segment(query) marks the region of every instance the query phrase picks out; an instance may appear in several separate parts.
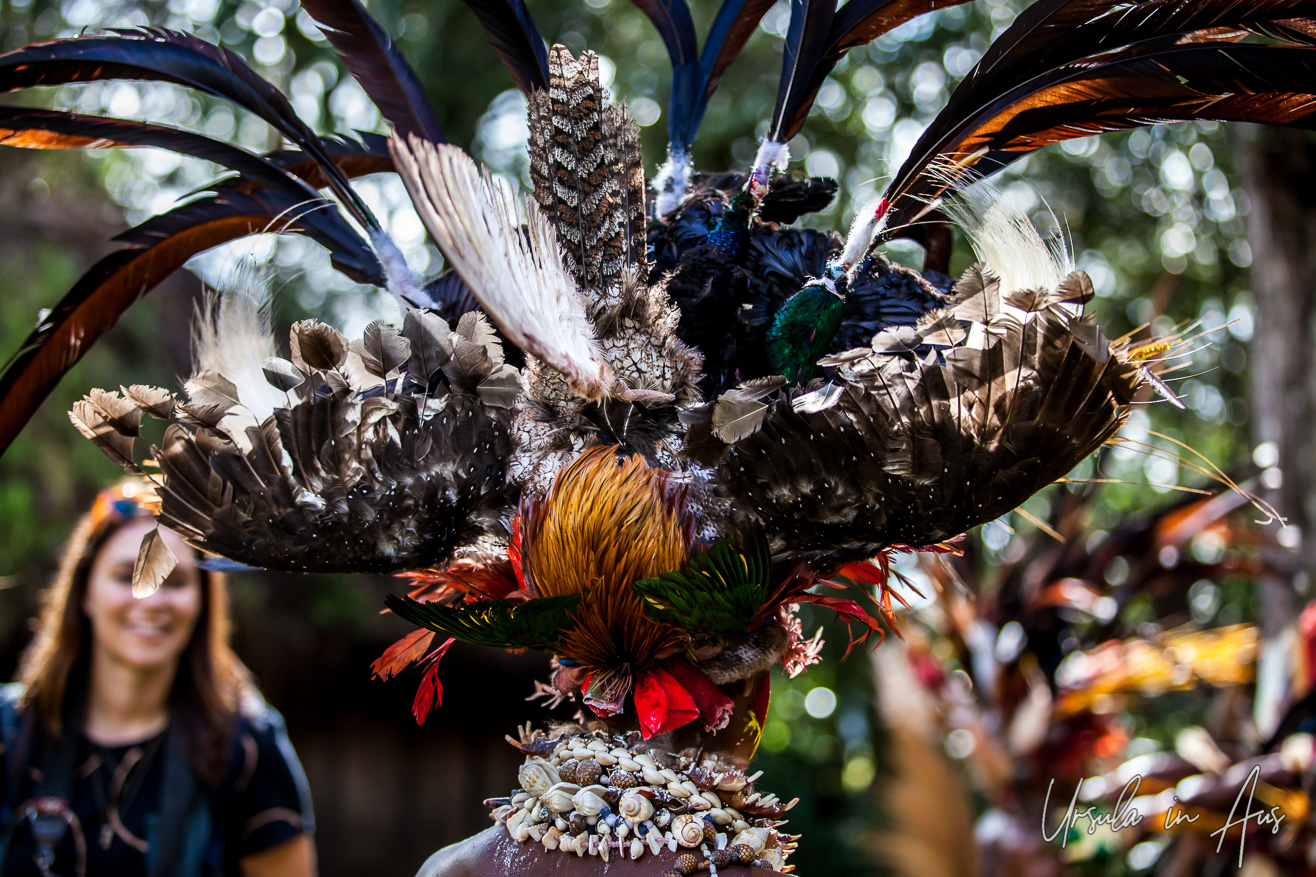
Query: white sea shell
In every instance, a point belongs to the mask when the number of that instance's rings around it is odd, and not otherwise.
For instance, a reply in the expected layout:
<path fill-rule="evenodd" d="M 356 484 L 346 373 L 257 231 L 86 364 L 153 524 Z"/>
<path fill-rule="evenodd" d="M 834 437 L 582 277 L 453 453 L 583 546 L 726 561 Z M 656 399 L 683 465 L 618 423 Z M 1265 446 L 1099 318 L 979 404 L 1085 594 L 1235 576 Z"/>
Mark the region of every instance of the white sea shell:
<path fill-rule="evenodd" d="M 549 850 L 554 850 L 558 848 L 560 840 L 562 837 L 562 832 L 558 830 L 556 826 L 550 826 L 544 833 L 541 842 L 544 847 Z"/>
<path fill-rule="evenodd" d="M 656 768 L 656 762 L 649 755 L 641 753 L 633 756 L 634 760 L 643 767 Z"/>
<path fill-rule="evenodd" d="M 764 850 L 760 858 L 774 870 L 781 871 L 784 866 L 784 858 L 779 850 L 775 849 Z"/>
<path fill-rule="evenodd" d="M 643 853 L 644 847 L 643 841 L 637 837 L 630 842 L 629 858 L 633 860 L 638 860 Z"/>
<path fill-rule="evenodd" d="M 523 810 L 519 810 L 510 817 L 507 823 L 507 829 L 512 838 L 518 842 L 524 842 L 528 836 L 528 827 L 526 823 L 527 812 Z"/>
<path fill-rule="evenodd" d="M 558 783 L 541 796 L 541 802 L 551 810 L 557 813 L 564 813 L 570 811 L 573 807 L 573 795 L 580 790 L 578 786 L 568 783 Z"/>
<path fill-rule="evenodd" d="M 605 800 L 592 789 L 602 787 L 588 787 L 575 793 L 570 800 L 574 809 L 586 817 L 597 816 L 607 804 Z"/>
<path fill-rule="evenodd" d="M 702 843 L 704 838 L 704 820 L 699 816 L 692 814 L 681 814 L 674 819 L 671 830 L 678 843 L 685 847 L 691 848 L 696 847 Z"/>
<path fill-rule="evenodd" d="M 633 789 L 627 791 L 621 796 L 618 806 L 618 813 L 624 819 L 632 823 L 636 823 L 651 818 L 654 813 L 654 807 L 651 801 L 637 790 Z"/>
<path fill-rule="evenodd" d="M 541 758 L 532 758 L 520 766 L 518 773 L 518 780 L 522 788 L 531 795 L 539 796 L 561 781 L 559 774 L 549 761 Z"/>
<path fill-rule="evenodd" d="M 744 844 L 750 847 L 757 854 L 762 852 L 767 845 L 768 829 L 751 827 L 741 831 L 731 839 L 730 845 Z"/>
<path fill-rule="evenodd" d="M 668 782 L 662 774 L 654 767 L 647 765 L 642 765 L 642 774 L 646 782 L 651 785 L 658 786 L 664 786 Z"/>
<path fill-rule="evenodd" d="M 587 851 L 589 846 L 588 841 L 588 836 L 586 832 L 582 832 L 575 837 L 573 844 L 573 848 L 579 857 L 583 857 Z"/>

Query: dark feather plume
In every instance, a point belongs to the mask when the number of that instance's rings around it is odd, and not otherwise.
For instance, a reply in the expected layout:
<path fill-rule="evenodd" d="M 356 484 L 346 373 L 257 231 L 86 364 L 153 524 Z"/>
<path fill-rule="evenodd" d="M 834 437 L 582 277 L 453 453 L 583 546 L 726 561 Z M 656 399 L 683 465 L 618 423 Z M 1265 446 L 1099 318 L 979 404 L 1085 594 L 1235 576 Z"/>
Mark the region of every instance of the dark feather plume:
<path fill-rule="evenodd" d="M 786 126 L 777 142 L 783 142 L 798 133 L 824 81 L 849 50 L 873 41 L 893 29 L 918 16 L 940 9 L 962 4 L 969 0 L 852 0 L 836 10 L 824 47 L 811 68 L 799 72 L 805 74 L 801 85 L 792 85 L 791 107 L 785 112 Z"/>
<path fill-rule="evenodd" d="M 668 139 L 673 149 L 688 154 L 711 98 L 726 70 L 736 58 L 766 12 L 773 5 L 773 0 L 724 0 L 712 24 L 701 54 L 696 58 L 694 53 L 695 37 L 692 23 L 689 27 L 689 44 L 677 41 L 681 52 L 673 51 L 673 39 L 664 34 L 673 68 L 673 77 L 668 113 Z M 635 0 L 662 33 L 665 24 L 649 11 L 650 6 L 664 7 L 668 5 L 660 2 Z M 688 9 L 683 19 L 689 21 Z"/>
<path fill-rule="evenodd" d="M 23 107 L 0 106 L 0 145 L 34 149 L 54 149 L 154 147 L 213 162 L 238 173 L 251 182 L 283 192 L 298 192 L 306 199 L 318 199 L 316 192 L 302 181 L 267 159 L 231 145 L 184 130 L 142 122 Z"/>
<path fill-rule="evenodd" d="M 537 91 L 546 91 L 549 87 L 549 68 L 547 51 L 523 0 L 465 0 L 466 4 L 478 18 L 491 45 L 511 72 L 521 91 L 528 96 Z"/>
<path fill-rule="evenodd" d="M 412 134 L 434 142 L 445 142 L 441 127 L 417 75 L 383 27 L 369 15 L 358 0 L 302 0 L 302 7 L 318 22 L 349 70 L 384 116 L 402 136 Z"/>
<path fill-rule="evenodd" d="M 944 129 L 938 141 L 920 142 L 888 192 L 892 225 L 905 221 L 948 187 L 951 179 L 923 172 L 940 159 L 950 159 L 959 173 L 970 168 L 982 175 L 989 174 L 1034 150 L 1063 140 L 1138 126 L 1197 119 L 1243 121 L 1310 129 L 1316 121 L 1316 54 L 1307 48 L 1281 46 L 1189 44 L 1154 50 L 1133 50 L 1096 65 L 1073 65 L 1032 79 Z"/>
<path fill-rule="evenodd" d="M 966 119 L 980 117 L 986 107 L 1002 107 L 1002 97 L 1030 93 L 1025 84 L 1042 76 L 1059 77 L 1063 67 L 1086 58 L 1133 46 L 1168 48 L 1172 43 L 1222 33 L 1233 39 L 1249 30 L 1300 43 L 1310 43 L 1310 21 L 1295 16 L 1316 14 L 1316 4 L 1308 0 L 1265 0 L 1245 4 L 1232 0 L 1150 0 L 1132 5 L 1110 0 L 1042 0 L 1023 10 L 952 94 L 946 106 L 931 123 L 888 188 L 886 198 L 896 208 L 888 223 L 894 227 L 908 220 L 919 208 L 911 199 L 895 204 L 939 156 L 953 155 L 957 148 L 954 132 L 963 128 Z M 932 180 L 919 180 L 916 198 L 925 198 L 938 188 Z M 977 173 L 990 173 L 996 168 L 990 163 L 981 163 Z M 1136 117 L 1136 106 L 1130 106 L 1129 117 Z M 1102 57 L 1096 63 L 1110 62 L 1110 57 Z"/>
<path fill-rule="evenodd" d="M 783 52 L 783 64 L 776 102 L 768 133 L 769 140 L 779 143 L 786 143 L 800 130 L 809 111 L 816 88 L 809 91 L 816 69 L 826 55 L 835 14 L 835 0 L 790 0 L 791 15 Z"/>
<path fill-rule="evenodd" d="M 237 54 L 190 35 L 159 29 L 117 31 L 114 37 L 87 36 L 35 44 L 0 56 L 0 91 L 13 91 L 35 86 L 117 79 L 140 79 L 172 82 L 227 99 L 258 115 L 317 162 L 331 188 L 357 220 L 370 230 L 380 229 L 376 219 L 320 144 L 320 138 L 297 116 L 286 96 L 256 73 Z"/>
<path fill-rule="evenodd" d="M 375 173 L 390 173 L 394 171 L 393 159 L 389 152 L 386 137 L 375 133 L 358 131 L 354 134 L 360 141 L 335 137 L 321 137 L 322 147 L 346 176 L 353 179 Z M 300 178 L 316 189 L 325 188 L 328 184 L 315 161 L 299 150 L 281 150 L 265 154 L 266 159 L 281 167 L 289 173 Z"/>

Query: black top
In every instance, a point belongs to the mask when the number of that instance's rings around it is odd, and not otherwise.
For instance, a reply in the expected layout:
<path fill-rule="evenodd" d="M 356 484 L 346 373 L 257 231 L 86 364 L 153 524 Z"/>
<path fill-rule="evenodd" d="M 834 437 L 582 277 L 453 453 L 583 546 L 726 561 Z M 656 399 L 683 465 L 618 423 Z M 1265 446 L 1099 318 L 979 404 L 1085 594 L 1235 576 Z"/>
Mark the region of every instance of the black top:
<path fill-rule="evenodd" d="M 53 875 L 76 874 L 80 848 L 85 849 L 86 877 L 148 875 L 148 841 L 161 819 L 166 774 L 166 732 L 146 740 L 125 746 L 101 746 L 79 735 L 70 802 L 75 821 L 56 845 Z M 268 707 L 258 718 L 240 717 L 225 782 L 215 789 L 199 785 L 209 810 L 210 836 L 204 856 L 206 874 L 236 875 L 239 858 L 271 849 L 314 829 L 305 777 L 289 742 L 280 715 Z M 15 812 L 10 847 L 0 866 L 2 877 L 37 877 L 41 873 L 33 858 L 37 850 L 29 825 Z M 16 812 L 37 792 L 42 750 L 38 743 L 26 763 L 26 774 L 18 788 Z M 9 787 L 10 752 L 0 756 L 0 791 Z"/>

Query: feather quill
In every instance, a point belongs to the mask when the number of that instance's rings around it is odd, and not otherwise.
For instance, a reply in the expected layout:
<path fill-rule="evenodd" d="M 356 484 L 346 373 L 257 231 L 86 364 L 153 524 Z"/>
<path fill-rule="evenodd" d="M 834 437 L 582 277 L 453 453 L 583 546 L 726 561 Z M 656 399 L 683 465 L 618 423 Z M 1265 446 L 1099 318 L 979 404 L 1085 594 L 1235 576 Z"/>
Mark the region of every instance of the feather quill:
<path fill-rule="evenodd" d="M 398 169 L 427 229 L 494 322 L 514 344 L 560 372 L 577 392 L 589 399 L 602 399 L 610 393 L 611 373 L 601 356 L 576 286 L 561 264 L 552 226 L 545 220 L 531 198 L 527 200 L 526 227 L 522 230 L 510 186 L 475 166 L 474 161 L 457 147 L 431 144 L 413 137 L 408 144 L 397 137 L 391 142 Z"/>

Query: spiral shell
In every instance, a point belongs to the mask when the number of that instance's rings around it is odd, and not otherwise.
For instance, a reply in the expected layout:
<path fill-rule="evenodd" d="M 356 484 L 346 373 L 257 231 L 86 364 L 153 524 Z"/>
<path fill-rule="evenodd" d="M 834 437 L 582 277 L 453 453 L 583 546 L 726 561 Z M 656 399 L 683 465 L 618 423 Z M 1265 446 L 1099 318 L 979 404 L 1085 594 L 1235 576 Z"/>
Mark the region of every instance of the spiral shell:
<path fill-rule="evenodd" d="M 607 806 L 606 802 L 597 792 L 594 788 L 585 788 L 577 792 L 572 798 L 574 809 L 585 817 L 596 816 Z"/>
<path fill-rule="evenodd" d="M 561 781 L 572 783 L 578 783 L 577 773 L 579 762 L 575 760 L 566 760 L 557 769 Z"/>
<path fill-rule="evenodd" d="M 532 796 L 539 796 L 561 781 L 558 771 L 546 760 L 542 758 L 531 758 L 521 765 L 518 772 L 518 780 L 522 788 Z"/>
<path fill-rule="evenodd" d="M 555 813 L 565 813 L 573 809 L 573 795 L 578 791 L 579 787 L 569 783 L 559 783 L 550 789 L 541 796 L 541 802 Z"/>
<path fill-rule="evenodd" d="M 702 818 L 693 814 L 683 814 L 675 818 L 672 823 L 672 833 L 679 844 L 685 847 L 692 848 L 697 846 L 704 842 L 704 822 Z"/>
<path fill-rule="evenodd" d="M 755 860 L 757 854 L 748 844 L 732 844 L 726 851 L 734 862 L 744 865 L 751 865 Z"/>
<path fill-rule="evenodd" d="M 622 818 L 632 823 L 636 823 L 651 818 L 654 813 L 654 807 L 651 801 L 637 790 L 630 790 L 622 795 L 618 805 L 618 811 Z"/>

